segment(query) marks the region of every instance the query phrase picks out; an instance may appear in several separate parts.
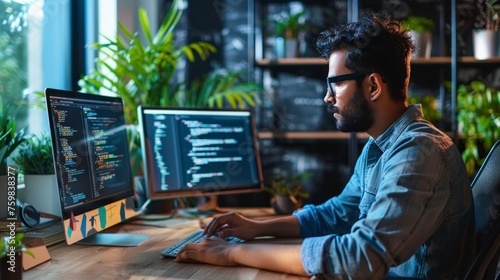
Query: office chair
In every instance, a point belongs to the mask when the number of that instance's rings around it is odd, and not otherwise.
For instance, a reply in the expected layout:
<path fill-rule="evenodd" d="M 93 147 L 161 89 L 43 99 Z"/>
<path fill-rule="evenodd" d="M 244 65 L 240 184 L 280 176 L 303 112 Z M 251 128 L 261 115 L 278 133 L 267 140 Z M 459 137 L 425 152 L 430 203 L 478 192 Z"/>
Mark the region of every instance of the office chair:
<path fill-rule="evenodd" d="M 495 279 L 495 276 L 499 260 L 500 252 L 500 159 L 500 139 L 491 149 L 475 177 L 471 185 L 473 198 L 476 224 L 476 255 L 472 264 L 465 277 L 466 280 L 470 280 Z"/>

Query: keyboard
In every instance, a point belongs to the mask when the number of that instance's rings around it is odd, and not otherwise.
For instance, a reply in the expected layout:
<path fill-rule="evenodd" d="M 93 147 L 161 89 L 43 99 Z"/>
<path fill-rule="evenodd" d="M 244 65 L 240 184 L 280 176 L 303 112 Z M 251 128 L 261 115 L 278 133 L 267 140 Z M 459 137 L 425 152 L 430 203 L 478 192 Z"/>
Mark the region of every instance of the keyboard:
<path fill-rule="evenodd" d="M 198 230 L 176 243 L 167 248 L 162 251 L 161 252 L 162 257 L 176 257 L 176 256 L 181 249 L 187 244 L 192 243 L 198 243 L 202 241 L 205 237 L 203 234 L 203 230 Z M 236 237 L 223 238 L 228 242 L 231 243 L 240 243 L 245 242 L 245 241 Z"/>

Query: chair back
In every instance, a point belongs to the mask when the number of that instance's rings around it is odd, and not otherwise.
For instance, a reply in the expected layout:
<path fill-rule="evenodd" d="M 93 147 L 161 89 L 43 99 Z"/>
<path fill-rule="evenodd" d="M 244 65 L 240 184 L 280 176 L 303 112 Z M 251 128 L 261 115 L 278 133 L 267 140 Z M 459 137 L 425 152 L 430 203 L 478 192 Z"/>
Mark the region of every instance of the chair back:
<path fill-rule="evenodd" d="M 476 256 L 465 278 L 466 279 L 494 279 L 499 260 L 500 250 L 499 252 L 500 244 L 500 141 L 497 141 L 490 150 L 484 162 L 475 177 L 471 185 L 474 205 L 476 228 Z"/>

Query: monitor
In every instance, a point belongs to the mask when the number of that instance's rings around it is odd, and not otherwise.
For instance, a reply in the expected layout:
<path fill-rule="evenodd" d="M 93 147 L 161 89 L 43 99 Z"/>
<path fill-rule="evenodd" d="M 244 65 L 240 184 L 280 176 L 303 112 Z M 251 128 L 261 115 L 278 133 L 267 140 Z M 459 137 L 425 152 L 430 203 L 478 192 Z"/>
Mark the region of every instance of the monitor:
<path fill-rule="evenodd" d="M 138 110 L 145 178 L 147 192 L 149 200 L 175 198 L 190 196 L 207 196 L 212 197 L 210 206 L 204 206 L 203 210 L 217 210 L 216 195 L 263 191 L 263 185 L 262 174 L 252 109 L 181 108 L 140 106 Z"/>
<path fill-rule="evenodd" d="M 58 186 L 60 202 L 65 234 L 67 243 L 93 244 L 117 246 L 134 246 L 146 239 L 147 235 L 121 234 L 106 234 L 98 232 L 136 216 L 137 212 L 127 204 L 127 199 L 134 195 L 123 106 L 122 100 L 118 97 L 113 97 L 52 89 L 48 88 L 45 93 L 53 150 L 56 178 Z"/>

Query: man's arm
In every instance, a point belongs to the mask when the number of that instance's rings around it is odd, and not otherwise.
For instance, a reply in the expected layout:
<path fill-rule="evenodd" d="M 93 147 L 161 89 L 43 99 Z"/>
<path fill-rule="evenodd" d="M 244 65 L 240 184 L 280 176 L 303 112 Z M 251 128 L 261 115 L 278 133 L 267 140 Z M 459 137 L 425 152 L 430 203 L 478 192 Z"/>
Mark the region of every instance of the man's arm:
<path fill-rule="evenodd" d="M 236 246 L 233 253 L 233 257 L 238 264 L 286 273 L 300 275 L 308 275 L 303 267 L 301 257 L 301 244 L 293 245 L 288 244 L 286 245 L 254 244 L 246 244 L 242 246 Z"/>
<path fill-rule="evenodd" d="M 294 245 L 262 244 L 230 244 L 218 238 L 208 238 L 197 244 L 188 244 L 180 251 L 175 261 L 180 262 L 187 260 L 194 260 L 206 263 L 224 266 L 230 266 L 243 265 L 257 268 L 298 275 L 308 275 L 303 267 L 301 259 L 301 244 Z"/>

